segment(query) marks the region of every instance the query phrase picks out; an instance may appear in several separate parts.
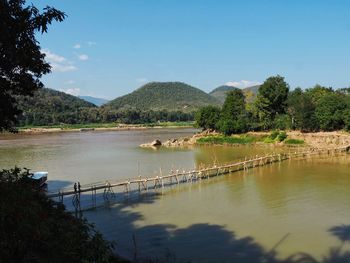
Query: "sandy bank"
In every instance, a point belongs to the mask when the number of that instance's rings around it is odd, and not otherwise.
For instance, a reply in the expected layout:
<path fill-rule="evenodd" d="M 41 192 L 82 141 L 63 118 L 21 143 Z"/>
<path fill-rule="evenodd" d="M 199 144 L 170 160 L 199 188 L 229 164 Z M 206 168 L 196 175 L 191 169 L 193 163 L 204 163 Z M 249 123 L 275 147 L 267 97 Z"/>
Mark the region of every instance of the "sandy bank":
<path fill-rule="evenodd" d="M 191 126 L 144 126 L 124 125 L 119 125 L 121 126 L 111 127 L 104 127 L 88 128 L 90 127 L 82 128 L 43 128 L 37 127 L 39 128 L 33 128 L 19 129 L 19 133 L 32 134 L 50 133 L 65 132 L 77 132 L 98 131 L 122 131 L 135 130 L 156 129 L 161 129 L 168 128 L 166 129 L 184 128 L 194 128 Z"/>
<path fill-rule="evenodd" d="M 350 133 L 342 131 L 327 132 L 305 133 L 298 131 L 287 131 L 288 139 L 293 139 L 302 140 L 306 143 L 303 146 L 315 148 L 328 148 L 333 147 L 346 146 L 350 145 Z M 169 147 L 179 147 L 188 146 L 196 144 L 198 139 L 204 137 L 216 135 L 221 135 L 216 132 L 205 131 L 200 133 L 195 134 L 191 137 L 176 138 L 170 139 L 161 143 L 162 146 Z M 267 136 L 272 132 L 249 132 L 246 134 L 255 137 L 262 137 Z M 146 143 L 139 146 L 143 147 L 149 147 L 153 146 L 152 143 Z M 262 142 L 256 142 L 263 145 L 267 145 L 271 146 L 271 143 L 267 144 Z M 282 146 L 284 143 L 276 143 L 275 146 Z M 160 146 L 160 144 L 157 145 Z"/>

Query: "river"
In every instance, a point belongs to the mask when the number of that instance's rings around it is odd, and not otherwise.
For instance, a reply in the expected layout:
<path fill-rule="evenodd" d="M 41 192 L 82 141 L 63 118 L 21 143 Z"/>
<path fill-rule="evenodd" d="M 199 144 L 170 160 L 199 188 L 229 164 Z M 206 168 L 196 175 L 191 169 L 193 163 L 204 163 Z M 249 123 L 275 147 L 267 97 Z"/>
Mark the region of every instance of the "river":
<path fill-rule="evenodd" d="M 84 216 L 108 239 L 114 241 L 117 252 L 131 258 L 136 254 L 137 258 L 147 258 L 166 259 L 170 262 L 181 262 L 189 260 L 193 262 L 260 262 L 263 255 L 276 253 L 279 259 L 298 252 L 306 252 L 319 259 L 328 254 L 331 247 L 342 247 L 342 251 L 349 249 L 350 223 L 350 156 L 312 159 L 301 161 L 289 161 L 227 175 L 195 183 L 170 188 L 162 194 L 149 196 L 134 202 L 126 201 L 84 212 Z M 194 129 L 151 129 L 135 131 L 73 132 L 27 135 L 1 135 L 0 140 L 0 168 L 10 168 L 16 166 L 49 171 L 49 190 L 54 190 L 71 185 L 78 180 L 83 184 L 134 177 L 140 172 L 144 176 L 159 174 L 160 168 L 165 172 L 175 169 L 191 169 L 203 164 L 221 163 L 259 154 L 270 153 L 277 150 L 271 147 L 253 146 L 230 147 L 218 146 L 199 146 L 187 148 L 153 150 L 138 148 L 139 144 L 151 141 L 156 138 L 163 140 L 193 134 Z"/>

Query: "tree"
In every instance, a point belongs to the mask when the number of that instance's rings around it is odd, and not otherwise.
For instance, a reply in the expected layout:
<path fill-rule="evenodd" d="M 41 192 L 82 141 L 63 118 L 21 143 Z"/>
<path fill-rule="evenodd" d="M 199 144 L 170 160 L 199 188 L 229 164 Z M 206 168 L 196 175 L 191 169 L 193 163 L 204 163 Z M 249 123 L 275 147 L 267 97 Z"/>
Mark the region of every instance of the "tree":
<path fill-rule="evenodd" d="M 265 129 L 270 128 L 274 119 L 276 115 L 285 113 L 286 109 L 288 92 L 289 92 L 289 85 L 285 82 L 283 77 L 276 75 L 278 76 L 269 77 L 259 88 L 258 94 L 255 103 L 255 105 L 259 118 L 263 123 Z"/>
<path fill-rule="evenodd" d="M 76 218 L 70 213 L 65 210 L 63 205 L 55 202 L 47 197 L 47 195 L 35 188 L 28 176 L 28 173 L 17 168 L 10 170 L 0 170 L 0 234 L 1 238 L 0 247 L 0 262 L 124 262 L 113 255 L 112 244 L 104 240 L 101 234 L 96 231 L 85 219 Z"/>
<path fill-rule="evenodd" d="M 319 124 L 317 119 L 315 115 L 315 105 L 309 93 L 303 92 L 300 88 L 296 88 L 295 90 L 289 93 L 288 98 L 288 113 L 291 118 L 292 122 L 292 129 L 300 129 L 301 131 L 305 131 L 309 132 L 311 131 L 315 131 L 319 129 Z"/>
<path fill-rule="evenodd" d="M 198 111 L 197 111 L 195 115 L 195 119 L 197 126 L 198 126 L 204 129 L 215 129 L 216 127 L 216 125 L 220 117 L 220 110 L 218 107 L 212 106 L 205 106 L 207 107 L 203 107 Z"/>
<path fill-rule="evenodd" d="M 335 93 L 328 93 L 319 99 L 318 103 L 315 110 L 315 114 L 320 124 L 320 128 L 325 131 L 328 131 L 342 129 L 344 126 L 343 114 L 346 109 L 346 103 L 344 98 L 342 95 Z"/>
<path fill-rule="evenodd" d="M 241 133 L 246 131 L 247 127 L 245 103 L 245 98 L 241 89 L 235 89 L 229 92 L 228 91 L 221 113 L 220 120 L 217 126 L 218 126 L 219 130 L 227 135 L 234 133 Z"/>
<path fill-rule="evenodd" d="M 332 88 L 324 87 L 318 84 L 316 84 L 313 88 L 309 89 L 306 90 L 306 94 L 311 98 L 312 102 L 316 107 L 320 99 L 326 95 L 334 92 Z"/>
<path fill-rule="evenodd" d="M 41 14 L 38 9 L 32 5 L 25 7 L 25 0 L 1 0 L 0 3 L 0 95 L 0 131 L 8 130 L 15 131 L 15 127 L 20 111 L 17 106 L 16 95 L 32 95 L 35 90 L 44 87 L 40 79 L 42 75 L 50 72 L 50 65 L 45 60 L 45 55 L 41 53 L 39 44 L 35 37 L 35 32 L 46 33 L 49 25 L 54 21 L 62 22 L 65 17 L 65 13 L 50 7 L 46 7 Z"/>

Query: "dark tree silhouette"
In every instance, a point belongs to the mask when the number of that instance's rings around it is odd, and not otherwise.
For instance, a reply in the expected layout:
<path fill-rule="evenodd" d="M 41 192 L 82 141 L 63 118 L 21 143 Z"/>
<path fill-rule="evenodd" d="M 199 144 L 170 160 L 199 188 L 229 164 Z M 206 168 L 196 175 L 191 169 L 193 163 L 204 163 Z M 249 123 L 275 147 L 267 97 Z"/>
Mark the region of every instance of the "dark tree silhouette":
<path fill-rule="evenodd" d="M 46 33 L 48 29 L 48 25 L 55 21 L 61 22 L 66 17 L 64 13 L 51 7 L 45 7 L 42 13 L 34 5 L 25 6 L 25 0 L 0 0 L 0 131 L 8 130 L 14 132 L 15 126 L 20 111 L 17 106 L 16 95 L 31 95 L 36 90 L 44 86 L 40 80 L 41 76 L 50 72 L 50 65 L 45 60 L 45 55 L 41 53 L 39 43 L 35 37 L 35 32 Z"/>

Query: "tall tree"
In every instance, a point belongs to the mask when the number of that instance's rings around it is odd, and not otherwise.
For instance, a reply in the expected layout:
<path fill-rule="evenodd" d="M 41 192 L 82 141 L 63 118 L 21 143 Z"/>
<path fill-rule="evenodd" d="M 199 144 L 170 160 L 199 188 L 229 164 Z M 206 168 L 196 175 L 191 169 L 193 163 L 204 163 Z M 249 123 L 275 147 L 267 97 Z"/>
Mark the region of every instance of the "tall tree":
<path fill-rule="evenodd" d="M 286 110 L 288 93 L 289 91 L 289 85 L 285 81 L 283 77 L 278 75 L 276 76 L 270 77 L 260 86 L 255 104 L 258 116 L 263 123 L 264 128 L 269 128 L 271 125 L 273 120 L 277 114 L 284 114 Z"/>
<path fill-rule="evenodd" d="M 242 90 L 238 89 L 233 90 L 228 92 L 221 112 L 221 116 L 218 125 L 219 130 L 227 135 L 234 133 L 241 133 L 246 131 L 247 123 L 246 119 L 245 98 Z"/>
<path fill-rule="evenodd" d="M 35 90 L 44 87 L 40 79 L 42 75 L 50 72 L 50 65 L 45 60 L 45 55 L 41 53 L 39 43 L 35 37 L 35 32 L 46 33 L 48 29 L 48 25 L 55 21 L 62 22 L 65 17 L 65 13 L 50 7 L 45 7 L 42 13 L 33 5 L 25 6 L 25 0 L 0 0 L 0 131 L 8 130 L 15 131 L 15 126 L 20 111 L 17 106 L 16 95 L 32 95 Z"/>
<path fill-rule="evenodd" d="M 304 92 L 299 88 L 297 88 L 288 94 L 288 113 L 292 121 L 292 129 L 299 129 L 302 131 L 315 131 L 319 129 L 319 124 L 315 114 L 315 105 L 310 95 Z"/>
<path fill-rule="evenodd" d="M 332 93 L 328 93 L 319 99 L 316 107 L 315 112 L 317 118 L 320 124 L 320 128 L 325 131 L 338 130 L 343 128 L 344 126 L 343 114 L 347 107 L 345 99 L 343 95 L 334 92 Z"/>

